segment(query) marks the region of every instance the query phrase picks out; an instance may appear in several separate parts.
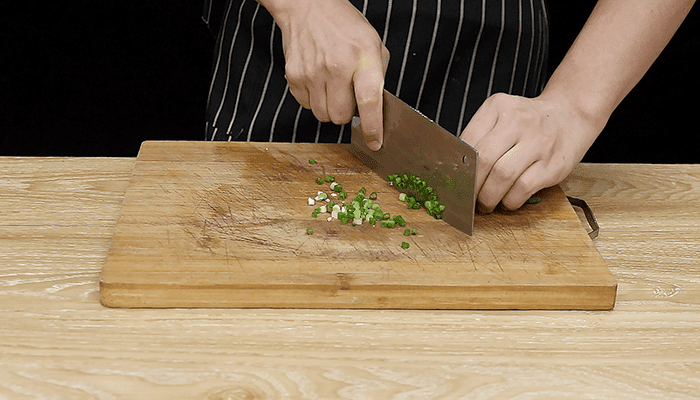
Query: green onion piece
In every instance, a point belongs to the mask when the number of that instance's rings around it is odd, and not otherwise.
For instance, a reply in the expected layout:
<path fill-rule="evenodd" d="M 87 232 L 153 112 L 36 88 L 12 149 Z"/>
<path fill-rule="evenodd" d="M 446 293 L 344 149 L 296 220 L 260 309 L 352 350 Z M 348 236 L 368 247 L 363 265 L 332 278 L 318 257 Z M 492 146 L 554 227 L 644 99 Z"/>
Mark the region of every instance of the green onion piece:
<path fill-rule="evenodd" d="M 402 242 L 401 247 L 404 249 L 408 249 L 410 246 L 408 242 Z"/>
<path fill-rule="evenodd" d="M 393 220 L 395 223 L 402 227 L 406 225 L 406 222 L 404 218 L 400 215 L 394 215 Z"/>
<path fill-rule="evenodd" d="M 403 233 L 404 236 L 410 236 L 411 234 L 411 230 L 409 229 L 405 229 Z"/>
<path fill-rule="evenodd" d="M 332 175 L 328 175 L 325 177 L 325 181 L 328 182 L 334 182 L 335 180 L 334 176 Z"/>
<path fill-rule="evenodd" d="M 536 196 L 531 196 L 527 201 L 528 204 L 534 204 L 539 203 L 543 200 L 540 197 Z"/>
<path fill-rule="evenodd" d="M 412 228 L 411 233 L 411 235 L 416 235 L 417 233 L 417 228 L 413 227 L 415 228 Z"/>
<path fill-rule="evenodd" d="M 343 191 L 338 195 L 340 196 L 338 196 L 340 200 L 344 200 L 346 199 L 348 194 L 346 193 L 348 192 Z"/>
<path fill-rule="evenodd" d="M 313 233 L 313 229 L 311 228 L 307 228 L 306 231 L 307 235 L 312 235 Z"/>
<path fill-rule="evenodd" d="M 369 199 L 372 200 L 376 200 L 377 198 L 377 192 L 373 192 L 369 195 Z"/>
<path fill-rule="evenodd" d="M 337 192 L 342 192 L 342 185 L 338 184 L 336 184 L 333 188 L 334 191 Z M 347 197 L 347 194 L 346 195 Z"/>
<path fill-rule="evenodd" d="M 323 184 L 324 181 L 322 177 L 317 177 L 316 179 L 316 183 L 320 185 Z"/>
<path fill-rule="evenodd" d="M 309 164 L 316 164 L 316 160 L 314 159 L 309 159 Z"/>

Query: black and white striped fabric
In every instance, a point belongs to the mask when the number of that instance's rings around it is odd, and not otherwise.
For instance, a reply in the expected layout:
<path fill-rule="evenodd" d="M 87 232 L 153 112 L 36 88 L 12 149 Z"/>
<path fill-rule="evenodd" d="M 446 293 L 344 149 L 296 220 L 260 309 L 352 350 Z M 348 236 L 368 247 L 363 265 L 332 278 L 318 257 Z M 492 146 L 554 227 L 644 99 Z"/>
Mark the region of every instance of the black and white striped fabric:
<path fill-rule="evenodd" d="M 547 78 L 548 16 L 544 0 L 350 0 L 376 29 L 391 54 L 384 87 L 454 134 L 459 135 L 483 101 L 491 95 L 500 92 L 532 97 L 540 93 Z M 340 143 L 350 141 L 350 126 L 318 122 L 310 111 L 302 108 L 290 93 L 285 79 L 281 32 L 266 9 L 254 0 L 206 0 L 203 18 L 213 32 L 218 32 L 207 112 L 206 140 Z"/>

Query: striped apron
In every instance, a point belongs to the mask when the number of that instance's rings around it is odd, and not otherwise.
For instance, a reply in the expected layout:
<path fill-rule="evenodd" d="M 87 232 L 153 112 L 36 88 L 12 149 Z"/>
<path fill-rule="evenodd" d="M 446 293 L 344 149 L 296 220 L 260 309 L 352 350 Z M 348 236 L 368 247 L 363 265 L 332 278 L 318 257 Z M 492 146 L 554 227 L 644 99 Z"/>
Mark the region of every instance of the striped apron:
<path fill-rule="evenodd" d="M 491 95 L 500 92 L 530 97 L 538 96 L 547 80 L 548 16 L 544 0 L 350 0 L 366 17 L 379 34 L 391 55 L 385 78 L 385 88 L 454 134 L 459 135 L 483 101 Z M 254 0 L 206 0 L 203 18 L 217 37 L 207 109 L 206 140 L 337 143 L 350 142 L 350 126 L 316 121 L 312 112 L 301 107 L 290 93 L 285 77 L 281 32 L 266 9 Z"/>

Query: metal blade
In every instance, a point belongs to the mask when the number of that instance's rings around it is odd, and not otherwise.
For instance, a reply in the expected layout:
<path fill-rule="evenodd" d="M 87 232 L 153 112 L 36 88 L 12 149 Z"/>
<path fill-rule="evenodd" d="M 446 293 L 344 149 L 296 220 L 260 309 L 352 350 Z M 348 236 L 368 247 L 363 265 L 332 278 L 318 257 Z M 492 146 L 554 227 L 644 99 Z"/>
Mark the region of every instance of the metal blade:
<path fill-rule="evenodd" d="M 473 230 L 476 195 L 475 191 L 477 158 L 476 150 L 385 90 L 383 107 L 384 119 L 384 128 L 383 147 L 376 152 L 368 148 L 364 139 L 360 119 L 356 117 L 352 120 L 351 152 L 364 163 L 383 178 L 391 174 L 411 174 L 422 178 L 437 193 L 439 202 L 446 206 L 442 216 L 443 221 L 472 236 Z"/>

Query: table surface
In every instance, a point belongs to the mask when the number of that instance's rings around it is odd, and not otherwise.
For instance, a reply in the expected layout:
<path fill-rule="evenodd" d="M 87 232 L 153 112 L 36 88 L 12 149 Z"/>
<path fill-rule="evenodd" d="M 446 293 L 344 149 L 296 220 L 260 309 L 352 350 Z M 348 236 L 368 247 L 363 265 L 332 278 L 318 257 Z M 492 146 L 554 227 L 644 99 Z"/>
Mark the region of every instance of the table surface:
<path fill-rule="evenodd" d="M 619 282 L 616 307 L 611 311 L 436 311 L 261 309 L 107 309 L 99 303 L 98 281 L 135 158 L 2 158 L 0 165 L 0 399 L 50 398 L 73 399 L 163 398 L 210 399 L 666 399 L 700 398 L 700 165 L 636 165 L 580 164 L 562 185 L 567 194 L 587 200 L 602 227 L 595 244 Z"/>

